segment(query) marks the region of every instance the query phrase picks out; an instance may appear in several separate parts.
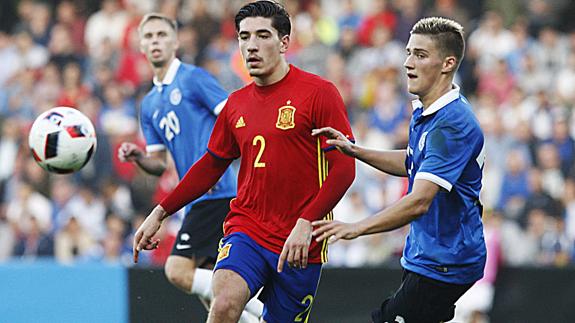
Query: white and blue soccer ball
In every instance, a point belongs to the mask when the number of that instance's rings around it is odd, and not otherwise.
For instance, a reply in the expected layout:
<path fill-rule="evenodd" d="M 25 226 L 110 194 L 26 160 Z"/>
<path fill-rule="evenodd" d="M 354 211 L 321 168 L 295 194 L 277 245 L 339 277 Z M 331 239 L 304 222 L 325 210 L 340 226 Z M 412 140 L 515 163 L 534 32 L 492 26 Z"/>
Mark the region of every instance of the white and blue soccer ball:
<path fill-rule="evenodd" d="M 36 161 L 41 167 L 50 172 L 61 174 L 71 173 L 79 170 L 86 165 L 93 155 L 97 146 L 97 142 L 95 130 L 93 125 L 89 118 L 76 109 L 68 107 L 55 107 L 39 115 L 33 123 L 29 133 L 29 146 L 33 156 Z"/>

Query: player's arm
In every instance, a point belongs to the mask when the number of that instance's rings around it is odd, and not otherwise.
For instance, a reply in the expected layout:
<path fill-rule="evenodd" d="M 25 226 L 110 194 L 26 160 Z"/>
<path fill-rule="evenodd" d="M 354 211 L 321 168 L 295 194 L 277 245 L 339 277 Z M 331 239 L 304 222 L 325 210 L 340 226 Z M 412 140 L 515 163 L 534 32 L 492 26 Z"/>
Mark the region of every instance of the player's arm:
<path fill-rule="evenodd" d="M 134 255 L 134 262 L 137 262 L 139 250 L 149 250 L 154 248 L 158 245 L 158 240 L 151 240 L 159 229 L 163 220 L 187 204 L 203 195 L 216 184 L 219 179 L 224 173 L 232 161 L 231 159 L 221 159 L 216 157 L 210 153 L 206 153 L 203 157 L 194 164 L 178 184 L 174 190 L 155 207 L 138 229 L 134 237 L 133 249 Z"/>
<path fill-rule="evenodd" d="M 337 221 L 330 221 L 322 220 L 313 222 L 313 226 L 317 228 L 312 232 L 318 242 L 329 238 L 329 242 L 332 243 L 340 239 L 353 239 L 359 236 L 381 232 L 390 231 L 401 227 L 411 222 L 427 212 L 435 196 L 440 191 L 440 186 L 430 181 L 422 179 L 417 179 L 414 183 L 412 191 L 390 206 L 373 216 L 356 223 L 344 223 Z"/>
<path fill-rule="evenodd" d="M 166 150 L 161 150 L 148 153 L 148 154 L 136 144 L 129 142 L 123 142 L 118 150 L 118 157 L 121 162 L 134 162 L 143 170 L 147 173 L 156 176 L 161 176 L 167 167 L 167 154 Z"/>
<path fill-rule="evenodd" d="M 378 150 L 370 149 L 356 145 L 340 132 L 337 130 L 330 127 L 324 127 L 324 128 L 312 130 L 312 135 L 317 136 L 321 135 L 330 139 L 326 140 L 327 144 L 335 146 L 342 153 L 360 160 L 365 163 L 379 170 L 392 175 L 405 177 L 408 175 L 405 165 L 406 153 L 406 149 L 398 150 Z"/>
<path fill-rule="evenodd" d="M 343 196 L 355 178 L 355 163 L 354 159 L 334 151 L 330 151 L 326 153 L 326 158 L 328 162 L 328 175 L 315 198 L 308 205 L 304 210 L 297 221 L 295 226 L 287 240 L 281 253 L 277 269 L 280 273 L 283 269 L 283 265 L 286 260 L 291 265 L 297 268 L 305 268 L 307 264 L 309 250 L 308 250 L 311 240 L 312 221 L 322 218 L 331 211 Z"/>

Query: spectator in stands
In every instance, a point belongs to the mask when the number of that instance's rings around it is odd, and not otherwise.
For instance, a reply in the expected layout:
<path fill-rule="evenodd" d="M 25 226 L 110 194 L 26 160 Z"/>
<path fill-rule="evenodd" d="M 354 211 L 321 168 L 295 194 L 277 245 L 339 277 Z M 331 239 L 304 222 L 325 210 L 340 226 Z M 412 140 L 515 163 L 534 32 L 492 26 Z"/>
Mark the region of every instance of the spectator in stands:
<path fill-rule="evenodd" d="M 112 47 L 116 48 L 120 48 L 124 30 L 128 22 L 128 17 L 118 0 L 103 0 L 101 6 L 101 10 L 91 15 L 87 21 L 85 31 L 85 39 L 89 54 L 93 57 L 98 57 L 101 53 L 101 47 L 104 42 L 109 41 Z"/>

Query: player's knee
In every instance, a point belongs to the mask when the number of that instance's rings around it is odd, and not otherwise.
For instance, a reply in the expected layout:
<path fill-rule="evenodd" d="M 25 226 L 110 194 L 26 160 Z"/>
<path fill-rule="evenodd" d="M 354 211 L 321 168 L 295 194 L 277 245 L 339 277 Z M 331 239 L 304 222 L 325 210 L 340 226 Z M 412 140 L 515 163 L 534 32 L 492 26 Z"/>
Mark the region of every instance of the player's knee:
<path fill-rule="evenodd" d="M 212 300 L 211 308 L 210 311 L 217 317 L 222 317 L 220 318 L 228 317 L 232 317 L 239 316 L 242 310 L 241 306 L 237 300 L 230 295 L 225 293 L 217 296 Z"/>
<path fill-rule="evenodd" d="M 178 263 L 167 261 L 164 268 L 166 277 L 170 283 L 182 290 L 189 293 L 191 290 L 193 276 L 194 272 L 194 268 L 188 268 Z"/>

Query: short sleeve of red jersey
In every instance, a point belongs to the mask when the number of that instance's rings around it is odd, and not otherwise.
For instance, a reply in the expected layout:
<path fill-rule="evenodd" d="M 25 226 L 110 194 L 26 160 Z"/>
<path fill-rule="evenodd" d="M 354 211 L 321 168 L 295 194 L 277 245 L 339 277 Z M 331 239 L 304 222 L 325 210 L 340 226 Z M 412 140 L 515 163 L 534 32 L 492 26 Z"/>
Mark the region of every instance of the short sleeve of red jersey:
<path fill-rule="evenodd" d="M 229 99 L 218 117 L 214 126 L 208 145 L 208 151 L 215 156 L 222 159 L 234 159 L 239 157 L 240 155 L 239 147 L 235 139 L 235 137 L 229 122 L 230 105 Z"/>
<path fill-rule="evenodd" d="M 352 141 L 354 140 L 346 109 L 342 98 L 336 87 L 331 82 L 325 82 L 316 95 L 316 100 L 314 106 L 314 122 L 316 128 L 331 127 L 341 132 L 345 135 Z M 320 136 L 321 146 L 324 152 L 335 148 L 327 144 L 326 143 L 327 137 Z"/>

